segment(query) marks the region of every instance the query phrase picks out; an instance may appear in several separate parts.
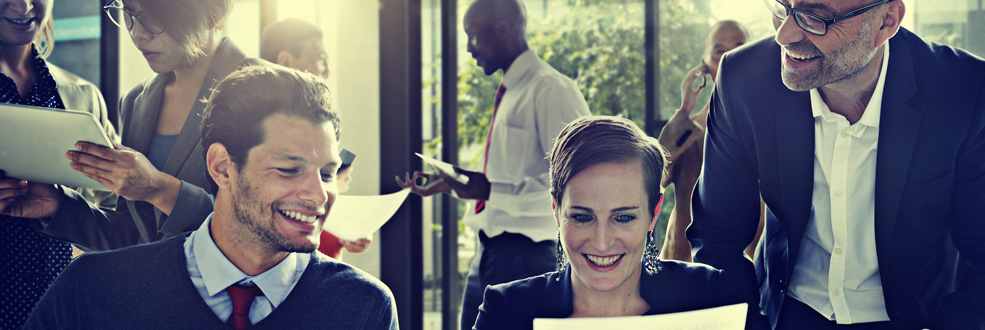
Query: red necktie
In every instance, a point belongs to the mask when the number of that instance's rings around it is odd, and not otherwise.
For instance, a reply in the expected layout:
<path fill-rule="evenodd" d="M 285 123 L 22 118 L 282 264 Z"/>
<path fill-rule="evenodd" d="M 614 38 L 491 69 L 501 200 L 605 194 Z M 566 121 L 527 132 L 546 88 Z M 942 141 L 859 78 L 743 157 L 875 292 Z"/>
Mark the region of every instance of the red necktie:
<path fill-rule="evenodd" d="M 227 321 L 227 325 L 237 330 L 244 330 L 252 325 L 249 315 L 251 307 L 255 297 L 264 295 L 257 285 L 245 286 L 237 284 L 233 284 L 227 288 L 233 308 L 232 313 Z"/>
<path fill-rule="evenodd" d="M 491 120 L 490 118 L 489 130 L 488 130 L 485 148 L 485 153 L 483 171 L 484 175 L 486 173 L 488 162 L 490 146 L 492 132 L 493 130 L 493 126 L 500 103 L 502 98 L 506 91 L 505 85 L 501 84 L 499 87 L 495 96 L 494 105 L 494 110 Z M 483 211 L 485 204 L 485 200 L 478 200 L 475 209 L 475 213 L 477 214 Z"/>

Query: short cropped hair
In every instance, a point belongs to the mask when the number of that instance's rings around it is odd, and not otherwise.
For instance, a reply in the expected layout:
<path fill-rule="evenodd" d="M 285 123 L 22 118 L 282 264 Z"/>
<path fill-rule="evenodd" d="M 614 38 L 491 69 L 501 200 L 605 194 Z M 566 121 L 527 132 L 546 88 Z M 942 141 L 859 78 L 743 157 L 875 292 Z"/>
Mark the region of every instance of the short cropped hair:
<path fill-rule="evenodd" d="M 233 8 L 232 0 L 122 0 L 125 6 L 131 9 L 138 8 L 140 13 L 140 19 L 151 20 L 162 27 L 165 33 L 177 42 L 182 48 L 182 52 L 188 61 L 205 53 L 200 47 L 208 40 L 210 29 L 217 30 L 222 28 L 227 17 Z"/>
<path fill-rule="evenodd" d="M 330 92 L 324 80 L 308 73 L 273 65 L 251 65 L 231 73 L 217 84 L 207 102 L 201 126 L 203 157 L 207 155 L 209 147 L 215 143 L 221 143 L 229 153 L 231 161 L 241 167 L 247 163 L 249 150 L 266 140 L 262 123 L 269 116 L 277 113 L 308 120 L 313 124 L 320 125 L 326 122 L 333 123 L 337 140 L 341 135 L 341 130 L 339 114 L 332 106 Z M 212 183 L 214 189 L 218 188 Z"/>
<path fill-rule="evenodd" d="M 560 204 L 564 190 L 571 179 L 583 170 L 595 165 L 603 163 L 639 161 L 642 165 L 643 183 L 647 198 L 651 215 L 658 203 L 661 196 L 661 181 L 664 162 L 664 152 L 655 139 L 646 135 L 634 122 L 624 118 L 609 116 L 589 116 L 576 119 L 565 127 L 560 133 L 549 156 L 550 164 L 549 174 L 550 182 L 550 192 L 556 203 Z"/>
<path fill-rule="evenodd" d="M 314 25 L 300 19 L 292 18 L 270 24 L 264 30 L 261 37 L 260 48 L 260 54 L 261 58 L 273 63 L 278 63 L 277 58 L 280 52 L 286 50 L 296 57 L 300 57 L 306 42 L 314 38 L 321 39 L 323 35 L 322 31 Z"/>

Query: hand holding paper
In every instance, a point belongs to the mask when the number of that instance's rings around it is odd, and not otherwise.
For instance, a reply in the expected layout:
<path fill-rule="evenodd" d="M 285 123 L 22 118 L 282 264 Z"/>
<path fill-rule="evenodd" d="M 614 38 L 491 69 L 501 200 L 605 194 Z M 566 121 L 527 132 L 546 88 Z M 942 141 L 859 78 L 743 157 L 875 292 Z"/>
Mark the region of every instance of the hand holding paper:
<path fill-rule="evenodd" d="M 421 154 L 415 153 L 439 173 L 429 174 L 418 171 L 414 172 L 412 177 L 406 173 L 404 181 L 396 176 L 397 183 L 404 188 L 409 188 L 412 192 L 425 197 L 444 192 L 449 194 L 453 192 L 455 197 L 466 199 L 488 199 L 491 188 L 489 181 L 483 173 L 464 170 L 458 167 Z M 423 178 L 427 181 L 422 184 L 417 183 L 418 178 Z"/>
<path fill-rule="evenodd" d="M 444 181 L 443 177 L 439 175 L 423 173 L 419 171 L 414 171 L 412 178 L 409 174 L 405 174 L 405 181 L 402 181 L 398 175 L 395 179 L 402 188 L 407 188 L 414 193 L 426 197 L 440 193 L 450 193 L 451 189 Z M 424 178 L 425 181 L 422 185 L 417 183 L 419 178 Z"/>

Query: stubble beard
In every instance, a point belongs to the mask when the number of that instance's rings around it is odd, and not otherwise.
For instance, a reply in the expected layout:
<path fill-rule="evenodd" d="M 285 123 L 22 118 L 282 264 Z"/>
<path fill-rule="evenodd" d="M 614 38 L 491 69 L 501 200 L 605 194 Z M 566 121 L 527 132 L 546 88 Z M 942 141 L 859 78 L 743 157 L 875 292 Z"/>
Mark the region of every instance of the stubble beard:
<path fill-rule="evenodd" d="M 865 69 L 876 53 L 876 48 L 869 49 L 868 42 L 872 39 L 873 30 L 863 28 L 857 37 L 837 51 L 822 56 L 813 70 L 796 72 L 781 64 L 781 77 L 785 86 L 792 91 L 806 91 L 853 78 Z M 813 54 L 823 54 L 810 41 L 805 40 L 799 43 L 791 45 L 789 48 L 798 52 Z M 867 26 L 871 18 L 867 17 L 863 26 Z M 783 52 L 781 50 L 781 61 L 785 61 Z"/>
<path fill-rule="evenodd" d="M 294 242 L 280 233 L 274 223 L 275 211 L 277 202 L 265 207 L 272 213 L 268 216 L 264 216 L 264 204 L 259 197 L 259 191 L 241 175 L 239 179 L 239 190 L 237 195 L 233 196 L 234 214 L 238 222 L 242 224 L 244 240 L 254 242 L 259 246 L 282 252 L 288 252 L 311 253 L 317 248 L 317 244 L 313 244 L 309 242 Z"/>

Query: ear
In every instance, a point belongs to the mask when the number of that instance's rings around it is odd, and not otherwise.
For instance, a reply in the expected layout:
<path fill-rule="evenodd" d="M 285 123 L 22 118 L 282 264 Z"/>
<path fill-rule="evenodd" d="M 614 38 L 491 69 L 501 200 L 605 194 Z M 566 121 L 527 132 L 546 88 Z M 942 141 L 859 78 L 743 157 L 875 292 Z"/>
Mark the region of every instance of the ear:
<path fill-rule="evenodd" d="M 560 217 L 559 210 L 557 207 L 557 203 L 554 197 L 552 195 L 551 200 L 551 202 L 552 210 L 554 214 L 556 222 L 557 227 L 560 229 Z"/>
<path fill-rule="evenodd" d="M 897 33 L 899 29 L 905 13 L 905 6 L 903 1 L 891 1 L 885 4 L 887 12 L 882 17 L 881 24 L 876 35 L 875 46 L 880 46 Z"/>
<path fill-rule="evenodd" d="M 206 165 L 209 174 L 216 183 L 220 190 L 225 188 L 229 188 L 232 181 L 231 176 L 235 169 L 225 146 L 220 143 L 213 143 L 209 148 L 206 157 Z"/>
<path fill-rule="evenodd" d="M 294 58 L 294 57 L 290 52 L 286 50 L 282 50 L 282 51 L 278 53 L 277 60 L 277 64 L 282 65 L 280 66 L 291 67 L 290 63 Z"/>

